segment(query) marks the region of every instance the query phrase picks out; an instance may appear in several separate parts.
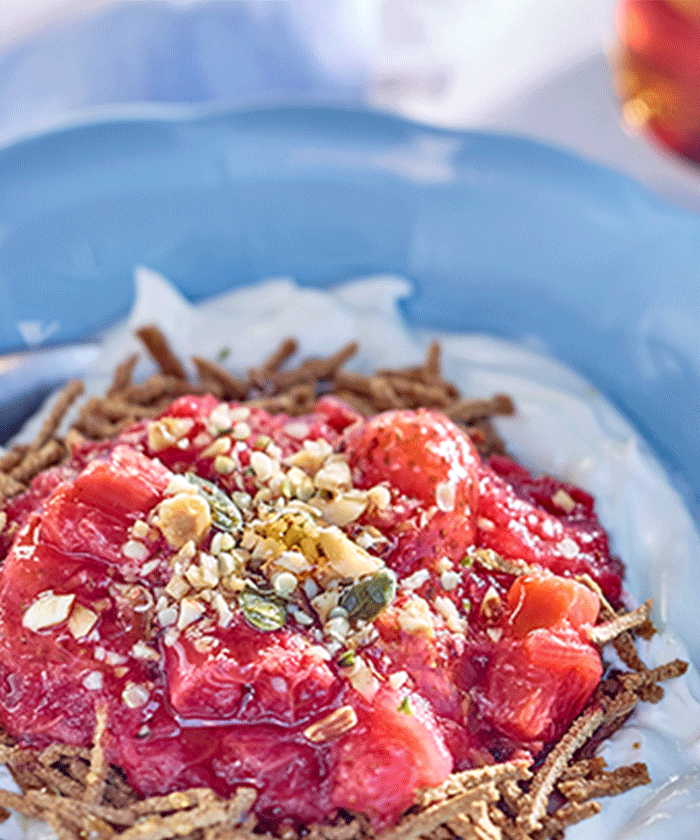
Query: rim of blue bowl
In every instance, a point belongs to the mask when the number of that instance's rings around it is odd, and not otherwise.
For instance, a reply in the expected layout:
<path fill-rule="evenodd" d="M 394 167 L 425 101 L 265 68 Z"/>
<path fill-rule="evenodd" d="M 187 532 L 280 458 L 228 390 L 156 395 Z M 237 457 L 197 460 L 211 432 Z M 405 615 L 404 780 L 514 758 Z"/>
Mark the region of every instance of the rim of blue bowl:
<path fill-rule="evenodd" d="M 638 199 L 683 216 L 700 218 L 700 214 L 676 205 L 625 173 L 551 142 L 508 131 L 500 131 L 487 128 L 455 128 L 433 124 L 364 104 L 333 102 L 308 96 L 295 98 L 270 96 L 253 102 L 236 99 L 194 103 L 139 102 L 90 107 L 67 113 L 58 119 L 34 126 L 0 139 L 0 158 L 8 152 L 36 142 L 44 142 L 51 137 L 126 123 L 194 123 L 217 119 L 245 119 L 257 115 L 287 114 L 326 115 L 373 122 L 378 126 L 400 126 L 440 137 L 459 139 L 482 139 L 548 156 L 552 160 L 583 169 L 596 176 L 612 179 L 627 191 L 636 193 Z"/>

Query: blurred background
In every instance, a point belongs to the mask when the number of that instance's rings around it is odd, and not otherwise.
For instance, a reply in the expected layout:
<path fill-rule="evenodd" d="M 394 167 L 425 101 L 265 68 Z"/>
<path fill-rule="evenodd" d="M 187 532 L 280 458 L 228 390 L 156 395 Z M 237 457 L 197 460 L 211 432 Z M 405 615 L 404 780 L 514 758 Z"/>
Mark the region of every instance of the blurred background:
<path fill-rule="evenodd" d="M 609 64 L 614 42 L 615 0 L 290 0 L 0 0 L 0 143 L 110 107 L 145 108 L 150 103 L 212 103 L 218 106 L 284 99 L 363 103 L 428 123 L 464 128 L 490 128 L 550 142 L 627 173 L 675 203 L 700 211 L 700 170 L 648 142 L 646 136 L 623 125 Z"/>

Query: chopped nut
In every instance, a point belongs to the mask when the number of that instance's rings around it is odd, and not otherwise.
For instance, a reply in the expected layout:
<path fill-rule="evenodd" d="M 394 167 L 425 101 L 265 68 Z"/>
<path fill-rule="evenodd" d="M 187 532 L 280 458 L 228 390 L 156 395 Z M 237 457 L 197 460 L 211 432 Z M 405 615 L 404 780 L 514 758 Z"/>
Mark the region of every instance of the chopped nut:
<path fill-rule="evenodd" d="M 330 638 L 340 642 L 344 642 L 350 630 L 350 623 L 347 616 L 339 615 L 332 616 L 332 610 L 328 619 L 324 626 L 324 631 Z"/>
<path fill-rule="evenodd" d="M 374 487 L 369 489 L 366 494 L 370 505 L 371 505 L 379 510 L 385 510 L 389 506 L 391 499 L 391 494 L 387 486 L 381 485 L 377 485 Z"/>
<path fill-rule="evenodd" d="M 240 420 L 234 424 L 231 434 L 234 440 L 239 441 L 243 441 L 248 440 L 252 432 L 248 423 L 244 420 Z"/>
<path fill-rule="evenodd" d="M 207 585 L 204 580 L 202 570 L 198 565 L 192 565 L 185 570 L 184 575 L 188 583 L 193 589 L 198 590 L 205 589 Z"/>
<path fill-rule="evenodd" d="M 122 554 L 129 559 L 139 561 L 143 561 L 149 556 L 149 551 L 146 545 L 138 540 L 130 539 L 122 547 Z"/>
<path fill-rule="evenodd" d="M 308 474 L 298 467 L 294 466 L 287 471 L 286 478 L 289 483 L 293 493 L 297 498 L 307 501 L 312 497 L 315 491 L 314 483 Z"/>
<path fill-rule="evenodd" d="M 214 457 L 222 455 L 226 455 L 230 452 L 232 443 L 228 437 L 218 437 L 201 452 L 201 457 L 205 458 Z"/>
<path fill-rule="evenodd" d="M 214 461 L 214 468 L 217 473 L 223 475 L 229 475 L 236 470 L 237 466 L 233 459 L 224 455 L 217 455 Z"/>
<path fill-rule="evenodd" d="M 184 580 L 180 575 L 174 574 L 170 579 L 165 588 L 165 592 L 175 600 L 179 600 L 189 591 L 190 587 L 187 581 Z"/>
<path fill-rule="evenodd" d="M 216 593 L 212 600 L 212 604 L 218 615 L 218 622 L 219 626 L 224 628 L 228 627 L 233 617 L 233 613 L 221 593 Z"/>
<path fill-rule="evenodd" d="M 315 475 L 313 481 L 315 486 L 319 489 L 328 491 L 332 493 L 349 490 L 352 485 L 352 477 L 349 465 L 346 460 L 334 460 L 326 462 Z"/>
<path fill-rule="evenodd" d="M 498 591 L 491 585 L 486 592 L 481 603 L 480 612 L 483 618 L 487 621 L 493 621 L 500 617 L 503 607 Z"/>
<path fill-rule="evenodd" d="M 180 549 L 172 559 L 174 565 L 181 561 L 187 561 L 191 560 L 196 556 L 197 550 L 194 540 L 188 540 Z"/>
<path fill-rule="evenodd" d="M 500 627 L 486 627 L 485 631 L 487 635 L 494 643 L 498 643 L 502 637 L 503 633 L 503 629 Z"/>
<path fill-rule="evenodd" d="M 571 513 L 577 504 L 572 497 L 563 488 L 559 488 L 552 497 L 552 503 L 563 510 L 567 513 Z"/>
<path fill-rule="evenodd" d="M 283 597 L 287 597 L 291 595 L 297 587 L 298 581 L 296 577 L 291 573 L 286 570 L 275 575 L 272 579 L 272 584 L 274 589 L 277 594 Z"/>
<path fill-rule="evenodd" d="M 98 618 L 96 613 L 80 604 L 75 604 L 67 623 L 69 632 L 77 639 L 82 638 L 88 634 L 95 624 Z"/>
<path fill-rule="evenodd" d="M 103 688 L 104 680 L 102 672 L 94 670 L 87 673 L 84 677 L 82 681 L 83 686 L 88 690 L 100 690 Z"/>
<path fill-rule="evenodd" d="M 434 636 L 434 625 L 432 615 L 428 603 L 421 597 L 414 595 L 402 606 L 398 613 L 397 619 L 399 627 L 405 632 L 411 634 L 417 634 L 424 633 L 430 637 Z"/>
<path fill-rule="evenodd" d="M 155 523 L 171 547 L 179 549 L 191 541 L 198 545 L 208 532 L 211 525 L 211 514 L 209 505 L 205 499 L 199 494 L 180 493 L 163 501 L 159 505 Z"/>
<path fill-rule="evenodd" d="M 131 651 L 133 656 L 138 659 L 156 661 L 160 660 L 160 655 L 157 650 L 151 647 L 143 641 L 139 639 L 133 646 Z"/>
<path fill-rule="evenodd" d="M 313 567 L 301 552 L 294 550 L 281 552 L 273 561 L 274 567 L 288 571 L 297 576 L 310 571 Z"/>
<path fill-rule="evenodd" d="M 202 603 L 191 598 L 183 598 L 180 603 L 179 613 L 177 623 L 177 629 L 182 630 L 201 618 L 205 611 L 205 607 Z"/>
<path fill-rule="evenodd" d="M 445 556 L 442 556 L 437 563 L 437 570 L 441 573 L 452 570 L 453 568 L 453 564 L 452 560 Z"/>
<path fill-rule="evenodd" d="M 148 445 L 150 450 L 156 453 L 176 445 L 178 441 L 185 437 L 191 430 L 194 426 L 194 421 L 189 418 L 168 416 L 154 421 L 149 422 L 147 429 Z"/>
<path fill-rule="evenodd" d="M 219 581 L 219 562 L 217 558 L 210 554 L 203 552 L 200 557 L 200 567 L 204 584 L 209 587 L 216 587 Z"/>
<path fill-rule="evenodd" d="M 129 682 L 125 687 L 122 693 L 122 701 L 130 708 L 137 708 L 144 705 L 148 701 L 150 694 L 146 687 L 135 683 Z"/>
<path fill-rule="evenodd" d="M 216 532 L 213 537 L 210 546 L 210 550 L 213 555 L 217 555 L 223 550 L 222 545 L 224 534 L 224 532 Z"/>
<path fill-rule="evenodd" d="M 402 589 L 413 590 L 417 590 L 430 579 L 430 573 L 428 569 L 419 569 L 419 570 L 401 580 L 400 585 Z"/>
<path fill-rule="evenodd" d="M 305 440 L 301 449 L 288 458 L 288 463 L 292 466 L 298 467 L 309 475 L 315 475 L 319 470 L 326 459 L 332 452 L 332 447 L 324 440 L 320 439 L 315 441 L 309 440 Z"/>
<path fill-rule="evenodd" d="M 164 492 L 164 495 L 169 496 L 177 495 L 183 493 L 187 493 L 193 495 L 198 492 L 196 486 L 194 485 L 183 476 L 179 474 L 174 474 Z"/>
<path fill-rule="evenodd" d="M 218 435 L 232 428 L 234 422 L 231 411 L 226 403 L 220 403 L 210 413 L 207 426 L 209 432 L 213 435 Z"/>
<path fill-rule="evenodd" d="M 127 661 L 125 657 L 121 654 L 115 651 L 105 651 L 104 660 L 107 665 L 111 666 L 122 665 Z"/>
<path fill-rule="evenodd" d="M 435 607 L 442 616 L 448 628 L 453 632 L 461 634 L 465 633 L 467 625 L 466 619 L 462 618 L 459 614 L 455 605 L 452 600 L 445 596 L 439 596 L 435 598 Z"/>
<path fill-rule="evenodd" d="M 407 672 L 402 670 L 393 673 L 388 677 L 388 681 L 390 685 L 394 690 L 398 690 L 405 684 L 409 677 Z"/>
<path fill-rule="evenodd" d="M 352 669 L 348 675 L 348 678 L 353 688 L 357 691 L 369 702 L 371 702 L 379 689 L 379 683 L 371 668 L 367 664 L 362 657 L 356 655 L 353 664 Z"/>
<path fill-rule="evenodd" d="M 339 577 L 353 579 L 379 571 L 384 565 L 381 560 L 371 555 L 364 549 L 351 540 L 337 526 L 331 526 L 320 531 L 319 536 L 319 544 L 327 559 L 330 567 Z"/>
<path fill-rule="evenodd" d="M 220 577 L 226 577 L 232 574 L 238 568 L 238 564 L 234 555 L 228 552 L 222 552 L 217 555 L 218 569 Z"/>
<path fill-rule="evenodd" d="M 152 574 L 158 567 L 160 563 L 160 558 L 154 558 L 154 559 L 143 564 L 141 568 L 141 573 L 145 578 Z"/>
<path fill-rule="evenodd" d="M 139 519 L 134 522 L 131 529 L 131 533 L 134 538 L 140 540 L 144 540 L 148 536 L 150 529 L 148 524 L 146 521 Z"/>
<path fill-rule="evenodd" d="M 161 610 L 157 614 L 157 620 L 162 627 L 170 627 L 176 623 L 178 616 L 178 612 L 176 606 L 172 606 Z"/>
<path fill-rule="evenodd" d="M 271 478 L 274 472 L 273 462 L 271 458 L 263 452 L 256 450 L 251 454 L 250 465 L 257 478 L 261 481 L 264 482 Z"/>
<path fill-rule="evenodd" d="M 339 597 L 340 593 L 336 590 L 323 590 L 311 600 L 311 605 L 318 616 L 322 624 L 325 623 L 331 610 L 338 605 Z"/>
<path fill-rule="evenodd" d="M 447 482 L 441 482 L 436 486 L 435 495 L 435 502 L 438 509 L 444 512 L 450 512 L 454 510 L 456 497 L 456 492 L 454 484 Z"/>
<path fill-rule="evenodd" d="M 25 612 L 22 621 L 23 626 L 30 630 L 36 631 L 57 625 L 67 619 L 70 613 L 75 597 L 74 593 L 63 595 L 54 595 L 53 591 L 49 590 L 41 593 Z"/>
<path fill-rule="evenodd" d="M 461 579 L 460 573 L 453 571 L 444 571 L 440 577 L 442 587 L 447 591 L 453 591 L 458 585 Z"/>
<path fill-rule="evenodd" d="M 339 708 L 320 720 L 313 723 L 304 730 L 304 737 L 313 743 L 323 743 L 334 739 L 355 727 L 358 721 L 354 708 L 348 705 Z"/>
<path fill-rule="evenodd" d="M 309 500 L 310 505 L 314 507 L 328 524 L 343 527 L 357 520 L 362 514 L 367 506 L 366 494 L 356 491 L 346 492 L 327 500 L 317 496 Z"/>
<path fill-rule="evenodd" d="M 209 654 L 216 649 L 216 648 L 220 643 L 218 639 L 210 636 L 202 636 L 196 638 L 193 643 L 194 648 L 200 653 L 205 654 Z"/>
<path fill-rule="evenodd" d="M 307 437 L 310 431 L 309 424 L 302 421 L 294 421 L 286 424 L 284 428 L 285 433 L 291 437 L 300 440 L 302 440 Z"/>

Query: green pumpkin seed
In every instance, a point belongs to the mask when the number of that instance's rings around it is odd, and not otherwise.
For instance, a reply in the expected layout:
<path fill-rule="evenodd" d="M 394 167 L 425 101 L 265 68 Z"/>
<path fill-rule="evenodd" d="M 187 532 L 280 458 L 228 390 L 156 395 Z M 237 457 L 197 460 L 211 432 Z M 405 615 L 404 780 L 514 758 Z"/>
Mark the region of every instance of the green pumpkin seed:
<path fill-rule="evenodd" d="M 248 588 L 240 593 L 238 597 L 239 605 L 246 621 L 254 628 L 263 632 L 268 632 L 280 629 L 286 624 L 287 612 L 284 602 L 280 599 L 265 597 L 252 589 Z"/>
<path fill-rule="evenodd" d="M 241 513 L 229 496 L 213 483 L 192 473 L 186 473 L 185 477 L 198 488 L 201 495 L 206 499 L 210 506 L 212 522 L 217 529 L 232 532 L 238 530 L 242 524 L 242 517 Z"/>
<path fill-rule="evenodd" d="M 412 715 L 414 714 L 408 696 L 405 696 L 397 708 L 397 711 L 401 712 L 405 714 Z"/>
<path fill-rule="evenodd" d="M 337 662 L 338 666 L 342 668 L 352 668 L 355 663 L 355 654 L 353 650 L 346 650 L 338 657 Z"/>
<path fill-rule="evenodd" d="M 359 581 L 346 590 L 339 602 L 339 606 L 346 610 L 350 621 L 354 623 L 360 621 L 371 621 L 390 604 L 396 594 L 396 576 L 390 569 L 384 569 L 365 579 Z"/>

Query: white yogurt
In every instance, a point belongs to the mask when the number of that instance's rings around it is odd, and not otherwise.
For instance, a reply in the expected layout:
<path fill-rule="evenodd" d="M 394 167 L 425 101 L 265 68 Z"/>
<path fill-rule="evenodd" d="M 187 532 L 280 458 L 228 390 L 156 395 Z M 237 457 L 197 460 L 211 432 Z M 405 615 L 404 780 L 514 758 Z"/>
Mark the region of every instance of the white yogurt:
<path fill-rule="evenodd" d="M 578 485 L 594 495 L 601 520 L 610 533 L 612 549 L 625 561 L 631 604 L 654 598 L 654 621 L 663 631 L 644 646 L 643 657 L 651 667 L 676 657 L 700 661 L 700 537 L 682 501 L 651 452 L 623 417 L 583 379 L 539 352 L 484 336 L 440 335 L 445 373 L 469 396 L 486 396 L 503 391 L 513 396 L 518 414 L 497 422 L 512 454 L 535 472 L 547 472 Z M 182 359 L 194 354 L 214 357 L 225 347 L 240 371 L 264 359 L 283 336 L 294 335 L 300 340 L 300 355 L 325 354 L 356 338 L 362 349 L 352 365 L 360 370 L 417 363 L 434 334 L 408 332 L 397 313 L 396 302 L 411 291 L 407 281 L 388 276 L 350 281 L 330 293 L 298 288 L 290 279 L 273 280 L 223 296 L 196 308 L 188 303 L 163 278 L 143 268 L 136 272 L 137 300 L 128 320 L 105 335 L 101 358 L 87 380 L 89 393 L 103 393 L 115 364 L 139 348 L 132 331 L 144 323 L 157 321 Z M 611 768 L 636 760 L 648 763 L 653 784 L 603 802 L 603 813 L 566 831 L 570 840 L 696 840 L 700 823 L 700 676 L 693 666 L 686 676 L 668 684 L 664 700 L 655 706 L 643 704 L 629 723 L 602 747 L 602 753 Z M 15 820 L 1 832 L 6 840 L 19 840 L 22 828 Z M 25 440 L 37 430 L 37 417 L 20 436 Z M 152 371 L 145 360 L 135 374 L 143 377 Z"/>

